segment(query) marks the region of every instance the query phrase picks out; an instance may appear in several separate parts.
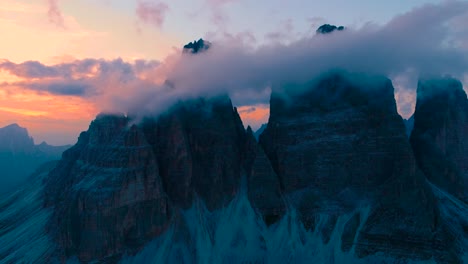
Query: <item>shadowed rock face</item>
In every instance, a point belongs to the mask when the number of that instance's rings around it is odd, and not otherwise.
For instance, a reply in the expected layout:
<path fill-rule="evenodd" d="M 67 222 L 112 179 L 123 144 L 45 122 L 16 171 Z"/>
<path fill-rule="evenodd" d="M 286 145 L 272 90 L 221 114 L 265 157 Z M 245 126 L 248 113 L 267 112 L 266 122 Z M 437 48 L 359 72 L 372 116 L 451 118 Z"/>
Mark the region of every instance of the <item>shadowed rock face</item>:
<path fill-rule="evenodd" d="M 53 234 L 62 249 L 61 255 L 66 258 L 75 255 L 82 261 L 113 259 L 118 259 L 122 254 L 135 252 L 147 242 L 156 237 L 166 230 L 177 210 L 190 208 L 196 196 L 202 199 L 209 210 L 214 210 L 228 204 L 239 191 L 241 174 L 245 172 L 243 152 L 245 137 L 245 131 L 236 110 L 227 96 L 218 98 L 193 100 L 179 103 L 157 119 L 148 119 L 140 125 L 130 125 L 129 118 L 122 116 L 102 115 L 92 122 L 88 131 L 81 134 L 78 143 L 64 154 L 63 158 L 47 180 L 45 191 L 45 205 L 54 207 L 54 213 L 49 225 L 49 232 Z"/>
<path fill-rule="evenodd" d="M 380 252 L 398 256 L 427 259 L 434 255 L 440 256 L 448 254 L 441 241 L 447 241 L 443 227 L 437 225 L 438 214 L 434 204 L 434 198 L 427 188 L 422 174 L 418 172 L 402 119 L 397 113 L 391 81 L 385 78 L 337 72 L 328 74 L 303 89 L 278 90 L 273 93 L 271 100 L 271 113 L 267 129 L 260 137 L 260 143 L 272 163 L 272 167 L 279 177 L 282 190 L 299 210 L 303 223 L 307 228 L 314 229 L 319 215 L 327 215 L 328 222 L 321 231 L 324 242 L 328 240 L 339 216 L 350 212 L 364 205 L 371 206 L 371 212 L 355 242 L 357 254 L 361 257 Z M 356 225 L 360 224 L 360 219 L 356 216 L 347 224 L 342 240 L 342 248 L 348 250 L 350 241 L 354 241 Z"/>
<path fill-rule="evenodd" d="M 179 103 L 160 117 L 157 123 L 147 121 L 143 126 L 146 136 L 152 145 L 157 156 L 164 185 L 168 195 L 176 205 L 186 209 L 190 207 L 196 195 L 206 203 L 209 210 L 213 210 L 227 204 L 237 193 L 240 185 L 242 165 L 242 151 L 245 139 L 245 132 L 240 118 L 227 95 L 210 99 L 200 99 Z"/>
<path fill-rule="evenodd" d="M 247 136 L 245 152 L 246 161 L 245 165 L 247 173 L 247 183 L 248 197 L 252 207 L 258 211 L 263 217 L 266 224 L 268 225 L 273 223 L 280 219 L 284 214 L 286 210 L 286 206 L 282 196 L 282 192 L 279 178 L 273 169 L 270 161 L 263 150 L 258 143 L 250 127 L 247 128 Z"/>
<path fill-rule="evenodd" d="M 405 130 L 401 117 L 397 114 L 391 82 L 387 79 L 362 76 L 347 76 L 339 73 L 327 76 L 302 93 L 294 94 L 288 92 L 272 94 L 271 103 L 271 114 L 268 126 L 260 138 L 260 143 L 265 150 L 280 178 L 284 190 L 289 193 L 313 186 L 319 191 L 320 196 L 335 196 L 346 190 L 365 195 L 374 192 L 376 188 L 400 173 L 414 173 L 415 168 L 410 147 L 405 136 Z"/>
<path fill-rule="evenodd" d="M 281 225 L 287 234 L 293 236 L 292 225 L 299 223 L 312 232 L 298 236 L 303 244 L 307 235 L 316 235 L 323 244 L 336 243 L 340 249 L 361 258 L 380 255 L 415 260 L 432 258 L 441 263 L 461 263 L 460 253 L 465 247 L 463 234 L 456 233 L 466 229 L 465 214 L 455 199 L 428 183 L 418 168 L 401 118 L 397 113 L 392 84 L 387 78 L 341 72 L 331 72 L 301 87 L 286 87 L 275 89 L 271 99 L 271 113 L 268 125 L 257 143 L 250 128 L 245 132 L 238 114 L 227 96 L 179 102 L 157 118 L 148 118 L 136 126 L 125 116 L 99 116 L 80 137 L 76 145 L 64 153 L 63 158 L 45 181 L 44 197 L 46 206 L 54 211 L 48 225 L 48 235 L 54 238 L 59 250 L 58 256 L 63 260 L 76 255 L 82 263 L 94 260 L 116 262 L 124 254 L 137 252 L 154 239 L 172 233 L 176 242 L 186 243 L 193 263 L 198 252 L 199 235 L 214 245 L 227 234 L 232 236 L 231 247 L 243 245 L 246 249 L 253 245 L 244 231 L 248 230 L 260 248 L 270 246 L 259 230 L 266 226 L 257 222 L 254 211 L 260 214 L 273 233 Z M 247 221 L 250 226 L 240 233 L 229 232 L 232 210 L 237 212 L 237 230 Z M 242 187 L 244 176 L 249 206 L 244 207 L 246 199 L 233 199 Z M 194 203 L 198 197 L 206 205 L 206 209 Z M 210 219 L 222 220 L 220 229 Z M 293 221 L 297 209 L 300 222 Z"/>
<path fill-rule="evenodd" d="M 414 118 L 415 119 L 414 128 L 411 137 L 411 143 L 413 147 L 418 164 L 430 181 L 455 196 L 467 203 L 468 203 L 468 99 L 460 81 L 449 78 L 437 79 L 420 81 L 418 85 L 418 92 L 417 103 Z"/>
<path fill-rule="evenodd" d="M 128 127 L 128 118 L 121 116 L 99 116 L 90 126 L 89 130 L 81 134 L 78 143 L 72 148 L 64 153 L 63 158 L 46 183 L 45 195 L 46 205 L 55 207 L 49 228 L 63 251 L 62 256 L 77 255 L 81 261 L 89 261 L 111 256 L 117 256 L 125 252 L 135 250 L 151 239 L 164 231 L 169 222 L 171 212 L 167 197 L 164 192 L 159 173 L 157 160 L 142 131 L 136 126 Z"/>

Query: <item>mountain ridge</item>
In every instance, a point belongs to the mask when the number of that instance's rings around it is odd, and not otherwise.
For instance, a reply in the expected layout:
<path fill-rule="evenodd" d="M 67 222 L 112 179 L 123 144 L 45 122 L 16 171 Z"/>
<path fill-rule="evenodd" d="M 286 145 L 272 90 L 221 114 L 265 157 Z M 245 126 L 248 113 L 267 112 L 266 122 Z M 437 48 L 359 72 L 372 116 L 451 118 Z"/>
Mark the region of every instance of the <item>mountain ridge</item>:
<path fill-rule="evenodd" d="M 438 263 L 463 263 L 468 243 L 466 204 L 449 188 L 434 180 L 420 164 L 424 156 L 413 151 L 417 145 L 413 142 L 424 125 L 438 132 L 438 125 L 420 118 L 423 108 L 420 103 L 415 112 L 415 127 L 409 141 L 403 119 L 398 115 L 391 81 L 386 77 L 337 71 L 327 73 L 306 86 L 291 90 L 280 88 L 272 92 L 270 103 L 270 119 L 258 143 L 250 127 L 245 130 L 238 113 L 228 96 L 180 101 L 161 116 L 147 118 L 136 124 L 126 115 L 99 115 L 80 136 L 76 145 L 64 152 L 62 159 L 37 188 L 42 202 L 37 211 L 51 213 L 40 220 L 39 237 L 47 242 L 41 250 L 44 262 L 55 259 L 64 262 L 71 259 L 80 262 L 182 262 L 195 263 L 236 261 L 265 262 L 308 261 L 319 263 L 351 260 L 357 263 L 416 261 L 432 260 Z M 464 135 L 461 115 L 445 119 L 453 127 L 453 135 Z M 463 151 L 457 151 L 452 163 L 464 169 L 459 157 L 466 157 Z M 436 143 L 439 148 L 449 141 L 434 140 L 421 142 L 426 145 Z M 426 107 L 428 116 L 437 115 L 438 108 Z M 15 234 L 8 231 L 2 238 L 11 239 Z M 0 249 L 0 259 L 11 254 Z M 448 104 L 465 111 L 462 104 Z"/>

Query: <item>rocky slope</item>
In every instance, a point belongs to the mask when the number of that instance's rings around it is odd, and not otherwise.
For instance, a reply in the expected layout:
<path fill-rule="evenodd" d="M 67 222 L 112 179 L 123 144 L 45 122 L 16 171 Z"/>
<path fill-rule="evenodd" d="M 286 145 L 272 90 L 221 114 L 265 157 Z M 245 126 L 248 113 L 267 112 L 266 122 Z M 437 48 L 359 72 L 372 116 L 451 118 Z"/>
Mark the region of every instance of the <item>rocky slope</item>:
<path fill-rule="evenodd" d="M 27 183 L 17 190 L 0 196 L 0 263 L 51 263 L 52 257 L 56 249 L 56 245 L 51 237 L 45 231 L 46 224 L 52 213 L 52 210 L 43 208 L 43 201 L 44 195 L 42 182 L 48 177 L 48 173 L 56 166 L 57 161 L 51 161 L 40 166 L 28 179 Z"/>
<path fill-rule="evenodd" d="M 417 102 L 414 118 L 414 128 L 411 137 L 411 142 L 419 165 L 431 182 L 468 204 L 468 99 L 460 81 L 450 78 L 441 79 L 423 80 L 419 82 Z"/>

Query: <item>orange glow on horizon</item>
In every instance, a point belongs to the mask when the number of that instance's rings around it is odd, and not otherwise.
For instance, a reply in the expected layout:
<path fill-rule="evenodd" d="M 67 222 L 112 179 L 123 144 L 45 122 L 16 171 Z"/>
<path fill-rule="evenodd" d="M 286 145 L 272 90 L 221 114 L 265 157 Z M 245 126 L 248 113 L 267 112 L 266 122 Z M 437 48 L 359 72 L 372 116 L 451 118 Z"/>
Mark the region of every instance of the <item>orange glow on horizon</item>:
<path fill-rule="evenodd" d="M 8 125 L 12 123 L 19 123 L 21 126 L 26 127 L 36 142 L 46 141 L 50 144 L 64 144 L 73 143 L 80 131 L 85 130 L 99 110 L 91 103 L 82 98 L 71 96 L 59 96 L 43 92 L 32 91 L 21 87 L 0 87 L 0 127 Z"/>
<path fill-rule="evenodd" d="M 260 105 L 248 106 L 244 106 L 238 107 L 238 112 L 245 126 L 249 125 L 250 126 L 251 126 L 254 131 L 258 129 L 263 124 L 268 122 L 268 120 L 270 112 L 269 105 L 263 104 L 258 104 Z"/>

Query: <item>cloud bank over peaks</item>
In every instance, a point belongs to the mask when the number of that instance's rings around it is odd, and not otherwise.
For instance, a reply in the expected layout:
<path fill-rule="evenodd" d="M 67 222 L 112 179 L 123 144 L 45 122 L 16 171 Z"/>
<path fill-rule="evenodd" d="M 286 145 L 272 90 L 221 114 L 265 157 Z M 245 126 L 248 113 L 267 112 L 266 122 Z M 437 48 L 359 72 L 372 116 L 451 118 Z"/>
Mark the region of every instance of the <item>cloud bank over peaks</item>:
<path fill-rule="evenodd" d="M 420 75 L 451 75 L 462 80 L 468 74 L 468 28 L 461 26 L 463 21 L 468 22 L 468 1 L 445 1 L 439 4 L 425 5 L 398 16 L 383 26 L 369 23 L 360 28 L 349 27 L 345 30 L 305 37 L 287 44 L 276 41 L 258 46 L 246 40 L 238 41 L 233 36 L 212 43 L 210 49 L 198 54 L 184 53 L 179 48 L 162 62 L 146 61 L 125 62 L 120 59 L 110 61 L 89 59 L 49 66 L 36 62 L 26 62 L 18 64 L 7 61 L 0 62 L 0 69 L 23 80 L 2 85 L 19 85 L 35 90 L 58 94 L 71 94 L 86 98 L 94 103 L 104 111 L 129 112 L 138 115 L 157 115 L 176 101 L 201 96 L 229 94 L 236 106 L 268 105 L 271 90 L 289 84 L 305 84 L 319 75 L 332 69 L 341 69 L 349 71 L 386 75 L 392 79 L 396 88 L 399 108 L 406 113 L 411 112 L 414 92 Z M 148 21 L 153 20 L 152 15 L 148 15 Z"/>
<path fill-rule="evenodd" d="M 243 98 L 234 96 L 233 100 L 241 104 L 256 98 L 261 102 L 267 100 L 261 96 L 268 87 L 280 86 L 286 83 L 306 83 L 323 72 L 337 68 L 352 71 L 386 75 L 396 82 L 394 86 L 412 90 L 416 89 L 418 76 L 423 75 L 449 74 L 462 79 L 468 68 L 467 48 L 456 43 L 463 43 L 468 29 L 455 28 L 454 23 L 468 13 L 468 2 L 454 1 L 447 1 L 440 4 L 423 6 L 396 17 L 384 25 L 368 24 L 358 29 L 349 28 L 345 30 L 324 35 L 319 34 L 299 40 L 290 44 L 272 43 L 255 48 L 247 43 L 229 41 L 215 43 L 209 51 L 198 56 L 185 57 L 181 59 L 170 75 L 171 80 L 177 80 L 177 89 L 206 92 L 210 89 L 224 89 L 231 94 L 249 94 Z"/>

